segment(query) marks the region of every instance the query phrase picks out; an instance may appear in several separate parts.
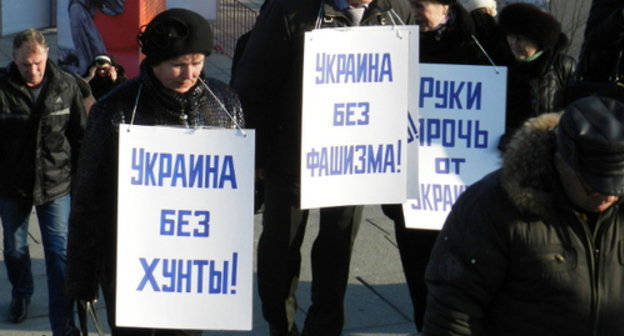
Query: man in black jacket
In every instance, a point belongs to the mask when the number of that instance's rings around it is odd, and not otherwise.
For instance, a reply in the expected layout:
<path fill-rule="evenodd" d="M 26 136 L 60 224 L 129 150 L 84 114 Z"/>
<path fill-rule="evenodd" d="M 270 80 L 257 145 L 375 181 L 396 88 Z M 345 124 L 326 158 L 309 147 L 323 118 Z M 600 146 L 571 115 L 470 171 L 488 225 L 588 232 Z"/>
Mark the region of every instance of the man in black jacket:
<path fill-rule="evenodd" d="M 568 106 L 563 114 L 544 114 L 528 121 L 511 139 L 504 157 L 502 169 L 495 171 L 469 187 L 456 202 L 435 244 L 426 275 L 429 292 L 424 331 L 427 336 L 460 335 L 507 336 L 524 335 L 539 336 L 554 335 L 581 336 L 623 335 L 624 329 L 621 318 L 624 314 L 624 241 L 622 197 L 624 193 L 624 104 L 616 100 L 602 97 L 588 97 L 576 101 Z"/>
<path fill-rule="evenodd" d="M 4 234 L 4 255 L 8 276 L 12 286 L 12 300 L 9 312 L 9 321 L 19 323 L 25 319 L 33 290 L 33 278 L 27 240 L 29 216 L 34 205 L 36 209 L 44 247 L 48 283 L 49 317 L 54 336 L 73 332 L 73 318 L 71 314 L 71 304 L 64 293 L 66 248 L 71 182 L 84 131 L 86 114 L 81 95 L 75 79 L 48 60 L 48 49 L 44 36 L 34 29 L 28 29 L 16 35 L 13 41 L 13 61 L 9 66 L 5 75 L 0 78 L 0 213 Z"/>
<path fill-rule="evenodd" d="M 297 335 L 297 329 L 293 322 L 298 307 L 294 295 L 298 280 L 301 261 L 300 249 L 309 212 L 299 208 L 299 173 L 300 161 L 303 43 L 304 33 L 313 29 L 362 25 L 400 25 L 414 23 L 407 1 L 400 0 L 271 0 L 264 8 L 252 31 L 244 52 L 240 58 L 233 83 L 240 96 L 247 125 L 257 129 L 257 151 L 258 176 L 265 180 L 265 208 L 263 214 L 263 230 L 258 247 L 258 286 L 264 314 L 273 335 Z M 362 206 L 320 208 L 320 231 L 312 250 L 312 301 L 303 330 L 303 335 L 340 336 L 344 322 L 343 302 L 346 289 L 352 247 L 362 215 Z M 364 14 L 361 19 L 349 16 L 349 8 L 358 9 Z"/>
<path fill-rule="evenodd" d="M 566 101 L 572 101 L 581 97 L 591 95 L 605 95 L 624 100 L 624 55 L 624 3 L 620 0 L 593 0 L 586 24 L 585 37 L 579 58 L 579 62 L 576 69 L 573 85 L 566 89 Z"/>

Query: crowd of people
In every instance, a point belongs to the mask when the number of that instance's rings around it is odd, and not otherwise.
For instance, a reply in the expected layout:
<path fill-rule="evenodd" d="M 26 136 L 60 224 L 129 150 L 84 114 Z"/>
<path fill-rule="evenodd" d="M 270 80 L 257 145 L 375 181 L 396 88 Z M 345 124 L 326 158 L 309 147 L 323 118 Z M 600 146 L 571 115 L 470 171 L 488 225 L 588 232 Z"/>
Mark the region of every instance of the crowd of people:
<path fill-rule="evenodd" d="M 511 3 L 500 8 L 490 0 L 265 0 L 253 29 L 239 41 L 230 84 L 203 75 L 204 61 L 213 51 L 213 31 L 207 20 L 193 11 L 175 8 L 160 13 L 138 32 L 137 41 L 144 56 L 138 77 L 126 79 L 123 66 L 107 53 L 94 54 L 84 73 L 73 73 L 48 59 L 48 46 L 42 33 L 30 27 L 14 36 L 11 64 L 0 75 L 0 219 L 2 223 L 4 261 L 12 288 L 8 319 L 15 324 L 26 320 L 34 286 L 27 240 L 29 216 L 34 206 L 42 235 L 47 275 L 49 318 L 53 336 L 80 335 L 74 313 L 75 302 L 93 302 L 102 291 L 112 335 L 201 335 L 201 331 L 118 327 L 115 323 L 118 135 L 120 123 L 187 127 L 252 128 L 256 130 L 256 177 L 262 188 L 262 230 L 257 249 L 257 281 L 263 316 L 272 336 L 340 336 L 345 322 L 345 300 L 352 250 L 362 218 L 363 205 L 320 208 L 319 231 L 311 251 L 312 278 L 311 301 L 303 326 L 295 323 L 298 305 L 295 295 L 302 261 L 301 248 L 310 212 L 299 207 L 303 46 L 303 33 L 316 29 L 356 26 L 418 25 L 420 30 L 420 62 L 508 67 L 505 133 L 498 143 L 503 166 L 469 187 L 456 202 L 441 231 L 407 229 L 401 204 L 383 204 L 383 212 L 394 222 L 397 245 L 413 307 L 415 330 L 427 336 L 458 335 L 616 335 L 624 332 L 619 318 L 624 312 L 624 231 L 619 228 L 624 218 L 620 197 L 624 196 L 624 64 L 624 5 L 614 0 L 593 0 L 580 56 L 566 53 L 569 41 L 558 19 L 530 3 Z"/>

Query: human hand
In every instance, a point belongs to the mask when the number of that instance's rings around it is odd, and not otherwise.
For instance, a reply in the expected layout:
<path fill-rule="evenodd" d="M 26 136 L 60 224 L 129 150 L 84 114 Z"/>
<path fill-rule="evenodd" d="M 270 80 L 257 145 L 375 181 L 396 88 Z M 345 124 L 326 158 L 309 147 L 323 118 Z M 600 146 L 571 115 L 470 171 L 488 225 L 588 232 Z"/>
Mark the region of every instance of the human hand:
<path fill-rule="evenodd" d="M 109 69 L 109 76 L 113 82 L 116 82 L 118 77 L 117 70 L 118 69 L 114 66 L 110 66 Z"/>
<path fill-rule="evenodd" d="M 95 66 L 91 66 L 89 69 L 88 75 L 84 79 L 88 82 L 94 78 L 97 70 L 97 66 L 93 65 Z"/>

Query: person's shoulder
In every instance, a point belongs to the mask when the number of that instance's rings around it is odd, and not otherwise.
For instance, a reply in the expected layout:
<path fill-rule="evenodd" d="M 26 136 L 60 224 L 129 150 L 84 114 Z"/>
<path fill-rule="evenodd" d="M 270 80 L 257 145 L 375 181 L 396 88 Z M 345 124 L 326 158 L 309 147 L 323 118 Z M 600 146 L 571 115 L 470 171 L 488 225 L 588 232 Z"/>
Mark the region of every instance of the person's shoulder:
<path fill-rule="evenodd" d="M 52 80 L 56 82 L 56 86 L 59 83 L 64 83 L 75 86 L 75 87 L 80 88 L 80 84 L 77 82 L 79 75 L 67 70 L 66 70 L 55 63 L 49 60 L 46 66 L 52 74 Z"/>
<path fill-rule="evenodd" d="M 103 96 L 92 106 L 90 114 L 97 114 L 106 118 L 110 118 L 111 115 L 117 113 L 123 113 L 132 110 L 135 103 L 141 104 L 141 99 L 146 99 L 144 94 L 142 92 L 143 88 L 138 77 L 134 77 L 117 85 L 109 92 Z"/>
<path fill-rule="evenodd" d="M 553 63 L 556 69 L 560 76 L 566 77 L 571 76 L 574 71 L 576 67 L 577 62 L 575 58 L 569 55 L 562 52 L 558 52 L 555 56 Z"/>
<path fill-rule="evenodd" d="M 234 89 L 228 84 L 218 79 L 211 77 L 206 77 L 204 80 L 209 90 L 213 93 L 218 96 L 226 96 L 226 98 L 234 98 L 238 99 L 238 95 Z"/>
<path fill-rule="evenodd" d="M 299 0 L 295 1 L 289 0 L 270 0 L 266 7 L 262 11 L 261 15 L 265 15 L 265 13 L 278 13 L 282 15 L 298 17 L 305 15 L 312 14 L 317 15 L 322 6 L 328 2 L 328 0 Z"/>
<path fill-rule="evenodd" d="M 124 81 L 114 87 L 106 94 L 100 98 L 99 102 L 106 102 L 107 104 L 118 103 L 125 103 L 131 101 L 134 105 L 134 98 L 138 96 L 140 100 L 141 96 L 141 91 L 145 89 L 141 84 L 140 77 L 135 77 Z M 132 96 L 132 99 L 127 98 Z"/>
<path fill-rule="evenodd" d="M 466 192 L 462 193 L 462 197 L 472 198 L 477 197 L 481 199 L 486 198 L 492 198 L 496 199 L 500 197 L 501 193 L 503 193 L 501 182 L 501 170 L 497 169 L 487 174 L 477 181 L 466 188 Z"/>
<path fill-rule="evenodd" d="M 206 83 L 207 86 L 213 88 L 220 88 L 218 89 L 228 88 L 230 87 L 229 84 L 228 84 L 221 80 L 213 77 L 206 77 L 202 80 Z"/>
<path fill-rule="evenodd" d="M 75 83 L 78 87 L 83 97 L 88 97 L 92 95 L 91 89 L 87 81 L 76 73 L 69 71 L 63 69 L 62 71 L 66 74 L 69 75 L 66 79 L 74 81 Z"/>
<path fill-rule="evenodd" d="M 410 9 L 410 6 L 408 1 L 402 0 L 376 0 L 379 1 L 385 1 L 394 9 Z"/>
<path fill-rule="evenodd" d="M 576 58 L 573 57 L 573 56 L 563 53 L 561 53 L 560 56 L 561 62 L 562 62 L 567 65 L 574 65 L 577 63 Z"/>
<path fill-rule="evenodd" d="M 511 223 L 513 218 L 518 218 L 518 211 L 508 197 L 502 186 L 501 179 L 501 172 L 500 169 L 491 172 L 469 186 L 459 195 L 452 207 L 452 215 L 454 226 L 458 225 L 471 227 L 478 226 L 488 226 L 495 225 L 496 227 L 503 228 L 503 223 Z"/>

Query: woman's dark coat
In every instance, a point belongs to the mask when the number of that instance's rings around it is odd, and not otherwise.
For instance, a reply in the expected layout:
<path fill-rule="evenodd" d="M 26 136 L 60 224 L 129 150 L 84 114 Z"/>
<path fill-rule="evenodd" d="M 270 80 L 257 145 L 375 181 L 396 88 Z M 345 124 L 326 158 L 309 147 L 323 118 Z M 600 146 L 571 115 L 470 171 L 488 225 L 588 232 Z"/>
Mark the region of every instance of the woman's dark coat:
<path fill-rule="evenodd" d="M 116 243 L 118 136 L 120 123 L 132 123 L 138 125 L 202 126 L 214 126 L 226 128 L 237 128 L 234 123 L 203 85 L 199 82 L 185 94 L 179 94 L 163 87 L 144 61 L 139 77 L 124 82 L 92 107 L 90 114 L 78 173 L 75 185 L 70 221 L 68 244 L 68 260 L 67 291 L 71 298 L 89 300 L 97 297 L 98 287 L 101 286 L 106 298 L 114 298 L 115 284 Z M 206 83 L 241 127 L 244 127 L 241 105 L 235 92 L 225 84 L 217 80 L 204 78 Z M 140 90 L 135 117 L 133 121 L 133 109 Z"/>

